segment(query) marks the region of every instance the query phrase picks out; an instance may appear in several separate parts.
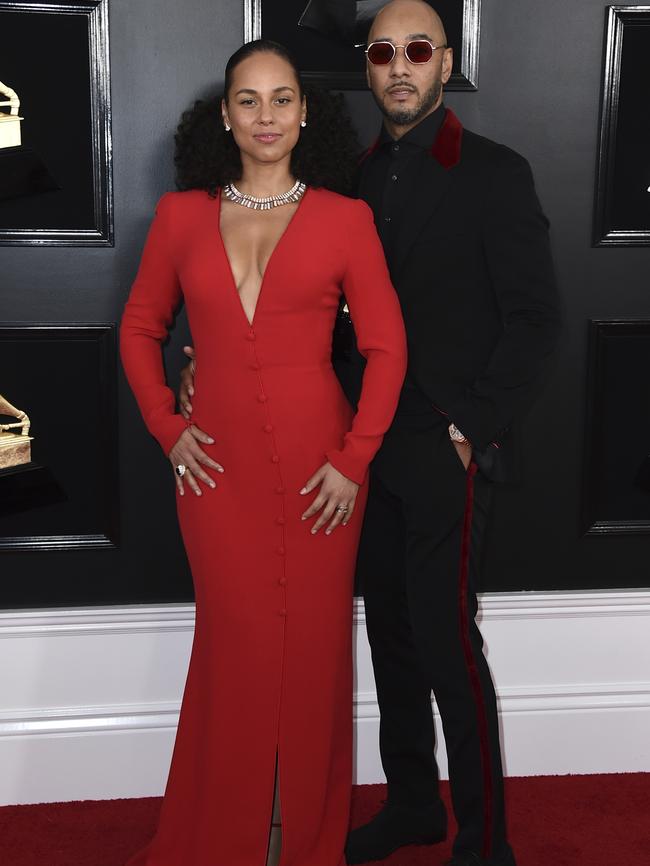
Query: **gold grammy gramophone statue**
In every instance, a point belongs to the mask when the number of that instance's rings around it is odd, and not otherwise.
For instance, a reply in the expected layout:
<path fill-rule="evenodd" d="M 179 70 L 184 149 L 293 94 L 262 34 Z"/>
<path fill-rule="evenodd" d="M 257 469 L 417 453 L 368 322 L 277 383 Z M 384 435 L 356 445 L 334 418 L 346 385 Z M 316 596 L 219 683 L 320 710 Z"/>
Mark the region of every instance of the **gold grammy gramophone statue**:
<path fill-rule="evenodd" d="M 4 424 L 0 423 L 0 470 L 31 463 L 31 442 L 34 438 L 29 435 L 30 421 L 26 413 L 16 408 L 0 394 L 0 415 L 5 415 L 17 418 L 16 422 Z M 20 432 L 11 432 L 18 429 Z"/>
<path fill-rule="evenodd" d="M 0 80 L 0 149 L 5 148 L 21 146 L 21 130 L 20 125 L 23 118 L 17 114 L 20 105 L 20 101 L 16 92 L 11 88 Z M 9 107 L 9 113 L 5 111 L 6 107 Z"/>

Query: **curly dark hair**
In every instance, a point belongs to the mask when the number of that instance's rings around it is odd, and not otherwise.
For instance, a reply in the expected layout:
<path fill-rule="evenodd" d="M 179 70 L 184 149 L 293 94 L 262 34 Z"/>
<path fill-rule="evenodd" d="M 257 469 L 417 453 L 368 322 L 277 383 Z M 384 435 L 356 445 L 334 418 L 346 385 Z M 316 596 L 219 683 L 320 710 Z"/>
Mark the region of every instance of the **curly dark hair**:
<path fill-rule="evenodd" d="M 260 39 L 245 44 L 229 58 L 225 72 L 224 97 L 227 102 L 233 73 L 237 65 L 255 53 L 271 52 L 285 59 L 293 68 L 299 85 L 301 98 L 305 95 L 308 107 L 308 125 L 300 131 L 300 136 L 291 156 L 291 173 L 311 187 L 322 187 L 344 194 L 352 194 L 354 174 L 361 149 L 342 95 L 303 86 L 297 64 L 290 52 L 281 44 L 268 40 Z M 175 136 L 176 185 L 179 190 L 202 189 L 214 197 L 218 188 L 226 183 L 239 180 L 242 172 L 240 153 L 232 135 L 225 132 L 221 119 L 221 94 L 202 100 L 197 100 L 191 109 L 184 112 Z"/>

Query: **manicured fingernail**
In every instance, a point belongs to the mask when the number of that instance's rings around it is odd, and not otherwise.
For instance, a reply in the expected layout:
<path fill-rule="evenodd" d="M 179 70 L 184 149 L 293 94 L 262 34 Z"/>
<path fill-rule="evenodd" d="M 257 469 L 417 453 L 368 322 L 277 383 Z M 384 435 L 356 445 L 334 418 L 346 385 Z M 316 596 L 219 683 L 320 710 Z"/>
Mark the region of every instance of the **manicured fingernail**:
<path fill-rule="evenodd" d="M 213 444 L 215 440 L 211 437 L 207 437 L 209 438 L 207 440 L 209 444 Z"/>
<path fill-rule="evenodd" d="M 218 472 L 223 473 L 224 471 L 223 467 L 218 467 L 217 470 Z"/>
<path fill-rule="evenodd" d="M 184 496 L 184 490 L 180 490 L 180 495 L 183 496 Z"/>
<path fill-rule="evenodd" d="M 303 495 L 307 493 L 307 489 L 308 488 L 304 487 L 299 491 L 300 495 Z"/>
<path fill-rule="evenodd" d="M 188 392 L 190 396 L 194 396 L 194 391 L 192 387 L 188 388 Z"/>
<path fill-rule="evenodd" d="M 316 534 L 318 530 L 314 529 L 312 529 L 311 532 L 312 535 L 315 535 Z"/>
<path fill-rule="evenodd" d="M 331 529 L 327 529 L 325 534 L 327 535 L 331 535 L 332 531 Z"/>
<path fill-rule="evenodd" d="M 209 486 L 213 489 L 217 487 L 216 486 L 215 482 L 211 481 Z"/>
<path fill-rule="evenodd" d="M 305 521 L 307 519 L 306 516 L 303 515 L 301 518 L 302 521 Z"/>

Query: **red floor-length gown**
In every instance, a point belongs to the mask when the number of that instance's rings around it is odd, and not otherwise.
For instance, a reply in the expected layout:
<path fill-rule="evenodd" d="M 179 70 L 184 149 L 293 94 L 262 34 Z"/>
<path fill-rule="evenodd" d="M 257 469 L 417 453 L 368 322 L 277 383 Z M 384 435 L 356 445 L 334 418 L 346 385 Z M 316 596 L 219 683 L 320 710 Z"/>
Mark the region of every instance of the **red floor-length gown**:
<path fill-rule="evenodd" d="M 148 427 L 167 455 L 187 425 L 174 410 L 174 395 L 165 383 L 160 346 L 182 296 L 186 305 L 197 360 L 192 420 L 216 440 L 203 448 L 226 469 L 214 489 L 177 498 L 179 520 L 196 590 L 196 630 L 173 758 L 157 836 L 128 866 L 265 866 L 277 755 L 283 830 L 281 866 L 341 866 L 348 819 L 352 769 L 352 593 L 354 564 L 366 495 L 365 473 L 393 416 L 405 369 L 406 348 L 401 314 L 369 208 L 364 203 L 309 187 L 268 262 L 252 323 L 244 313 L 220 233 L 220 200 L 200 191 L 166 194 L 160 201 L 121 324 L 121 352 L 125 371 Z M 352 521 L 329 536 L 309 534 L 313 522 L 300 517 L 315 495 L 300 496 L 300 488 L 327 459 L 346 476 L 362 484 Z M 348 302 L 361 350 L 367 357 L 362 398 L 354 419 L 330 364 L 332 332 L 342 290 Z"/>

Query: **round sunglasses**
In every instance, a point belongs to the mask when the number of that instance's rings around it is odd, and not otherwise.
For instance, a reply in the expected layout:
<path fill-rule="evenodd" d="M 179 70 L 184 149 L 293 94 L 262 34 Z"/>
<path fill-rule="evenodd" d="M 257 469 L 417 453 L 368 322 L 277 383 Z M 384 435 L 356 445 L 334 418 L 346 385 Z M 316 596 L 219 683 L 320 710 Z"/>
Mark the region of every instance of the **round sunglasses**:
<path fill-rule="evenodd" d="M 417 64 L 427 63 L 431 60 L 436 49 L 448 47 L 444 45 L 435 45 L 428 40 L 422 39 L 415 39 L 410 41 L 405 45 L 396 45 L 388 41 L 377 41 L 370 44 L 365 51 L 369 62 L 374 65 L 387 65 L 392 62 L 396 54 L 397 48 L 403 48 L 406 58 L 410 63 Z"/>

